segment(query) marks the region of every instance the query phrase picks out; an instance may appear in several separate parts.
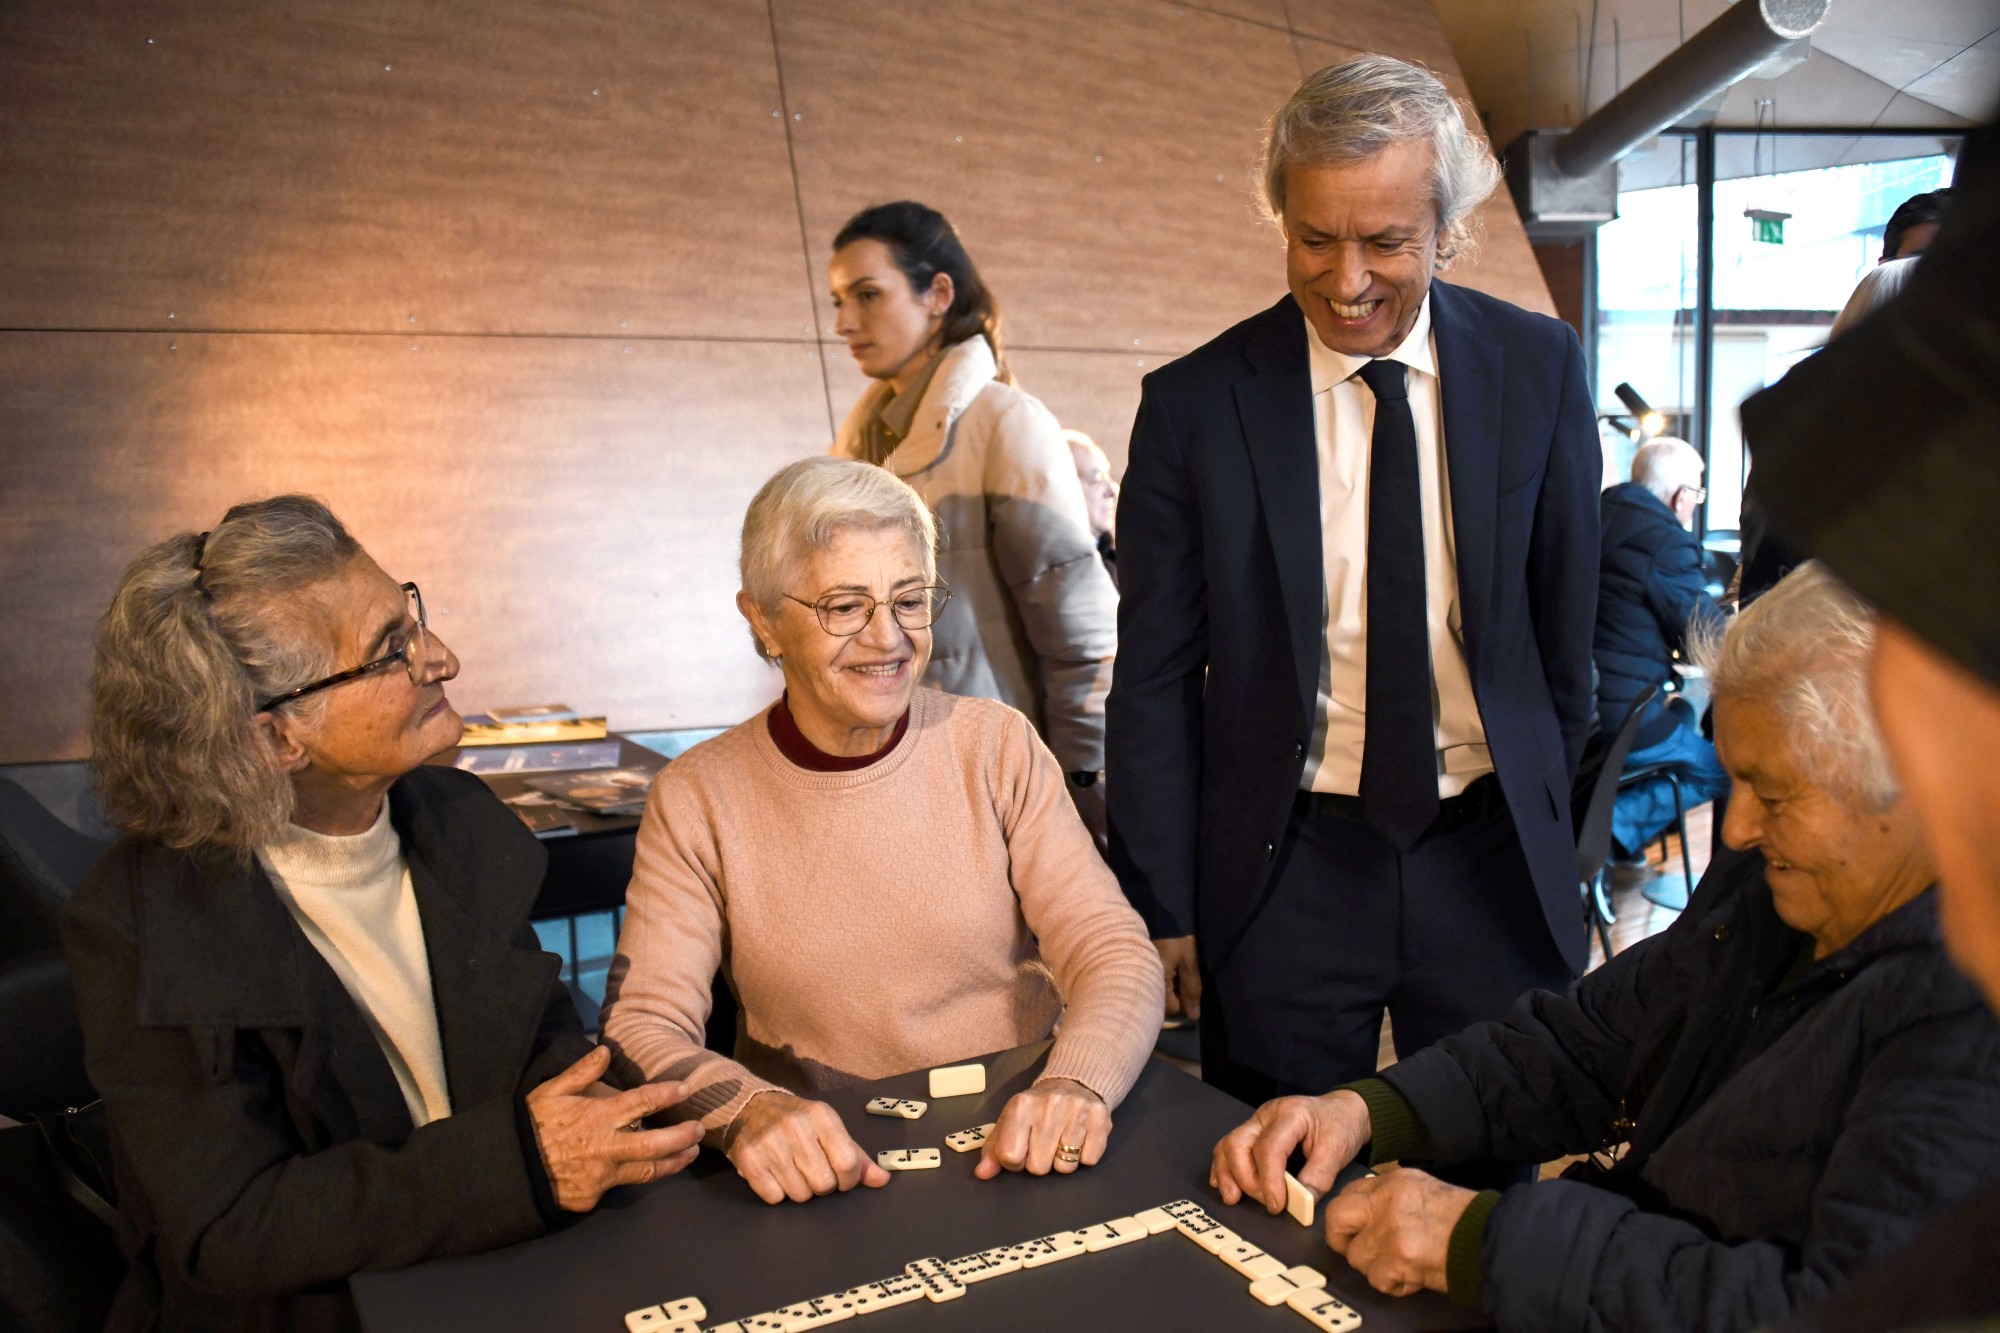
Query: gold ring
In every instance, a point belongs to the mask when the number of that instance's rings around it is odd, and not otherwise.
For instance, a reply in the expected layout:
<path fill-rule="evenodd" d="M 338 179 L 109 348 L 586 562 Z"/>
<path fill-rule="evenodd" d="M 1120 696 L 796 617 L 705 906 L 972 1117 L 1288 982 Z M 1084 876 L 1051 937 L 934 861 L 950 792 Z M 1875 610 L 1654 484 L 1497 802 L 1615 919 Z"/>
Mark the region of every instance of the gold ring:
<path fill-rule="evenodd" d="M 1079 1162 L 1081 1157 L 1081 1147 L 1065 1144 L 1060 1144 L 1056 1150 L 1056 1158 L 1061 1161 L 1073 1163 Z"/>

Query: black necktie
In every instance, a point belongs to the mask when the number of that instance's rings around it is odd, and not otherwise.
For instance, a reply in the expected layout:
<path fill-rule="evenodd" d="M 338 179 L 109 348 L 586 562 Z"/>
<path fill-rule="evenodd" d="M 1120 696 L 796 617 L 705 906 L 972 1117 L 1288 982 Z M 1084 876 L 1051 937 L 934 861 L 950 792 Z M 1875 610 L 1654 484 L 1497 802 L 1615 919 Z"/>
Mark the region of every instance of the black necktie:
<path fill-rule="evenodd" d="M 1435 819 L 1439 809 L 1421 495 L 1415 427 L 1408 399 L 1405 366 L 1391 360 L 1371 360 L 1357 372 L 1378 400 L 1372 434 L 1368 505 L 1365 726 L 1360 798 L 1368 822 L 1398 849 L 1408 850 Z"/>

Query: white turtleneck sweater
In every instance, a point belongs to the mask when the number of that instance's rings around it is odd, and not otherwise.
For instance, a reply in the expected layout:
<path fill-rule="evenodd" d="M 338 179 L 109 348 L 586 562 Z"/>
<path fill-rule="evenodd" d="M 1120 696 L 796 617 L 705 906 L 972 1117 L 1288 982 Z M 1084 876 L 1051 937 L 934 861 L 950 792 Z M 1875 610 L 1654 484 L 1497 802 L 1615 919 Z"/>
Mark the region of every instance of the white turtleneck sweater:
<path fill-rule="evenodd" d="M 367 833 L 351 836 L 326 836 L 292 824 L 278 840 L 260 849 L 257 857 L 304 933 L 337 975 L 370 1026 L 396 1078 L 416 1127 L 452 1114 L 422 924 L 409 873 L 385 798 L 380 815 Z"/>

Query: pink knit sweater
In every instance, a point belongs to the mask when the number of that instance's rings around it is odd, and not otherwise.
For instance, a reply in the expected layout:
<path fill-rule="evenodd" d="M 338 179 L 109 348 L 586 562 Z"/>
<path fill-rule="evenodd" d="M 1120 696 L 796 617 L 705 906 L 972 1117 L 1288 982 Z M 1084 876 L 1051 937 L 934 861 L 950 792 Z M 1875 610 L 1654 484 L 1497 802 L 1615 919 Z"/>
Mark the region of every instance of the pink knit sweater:
<path fill-rule="evenodd" d="M 802 1094 L 933 1066 L 1042 1039 L 1061 1023 L 1042 1077 L 1067 1077 L 1094 1089 L 1114 1108 L 1129 1089 L 1158 1035 L 1164 983 L 1156 952 L 1072 808 L 1057 763 L 1020 713 L 997 702 L 918 689 L 907 736 L 884 759 L 856 772 L 809 772 L 782 757 L 761 714 L 680 756 L 657 779 L 645 814 L 603 1021 L 605 1041 L 649 1079 L 681 1078 L 695 1091 L 686 1105 L 719 1144 L 751 1094 L 777 1086 Z M 742 1004 L 737 1062 L 703 1049 L 702 1035 L 719 966 Z"/>

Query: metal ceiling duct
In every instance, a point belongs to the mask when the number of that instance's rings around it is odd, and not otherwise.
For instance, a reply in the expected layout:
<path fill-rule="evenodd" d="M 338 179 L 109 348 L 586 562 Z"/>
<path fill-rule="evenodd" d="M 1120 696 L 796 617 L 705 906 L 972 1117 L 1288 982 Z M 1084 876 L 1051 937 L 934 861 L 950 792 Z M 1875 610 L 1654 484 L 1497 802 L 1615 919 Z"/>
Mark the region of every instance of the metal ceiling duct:
<path fill-rule="evenodd" d="M 1788 44 L 1809 36 L 1825 21 L 1831 0 L 1739 0 L 1724 13 L 1552 145 L 1548 158 L 1558 174 L 1573 178 L 1590 177 L 1778 55 Z"/>

